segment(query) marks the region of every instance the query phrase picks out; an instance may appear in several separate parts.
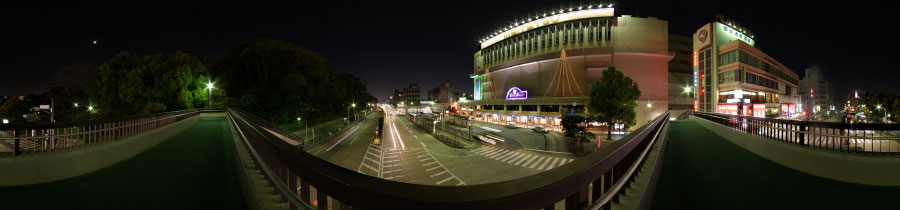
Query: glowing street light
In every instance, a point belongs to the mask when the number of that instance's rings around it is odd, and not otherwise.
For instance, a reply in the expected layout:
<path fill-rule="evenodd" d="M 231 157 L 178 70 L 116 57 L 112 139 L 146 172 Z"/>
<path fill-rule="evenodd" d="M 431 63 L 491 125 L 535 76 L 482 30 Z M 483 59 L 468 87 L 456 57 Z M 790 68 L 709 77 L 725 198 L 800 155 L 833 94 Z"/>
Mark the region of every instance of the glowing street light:
<path fill-rule="evenodd" d="M 684 93 L 689 93 L 691 91 L 691 87 L 687 86 L 689 87 L 684 87 Z"/>
<path fill-rule="evenodd" d="M 77 108 L 78 107 L 78 103 L 74 103 L 74 107 Z"/>
<path fill-rule="evenodd" d="M 214 87 L 212 82 L 208 82 L 207 84 L 208 94 L 208 108 L 211 108 L 211 91 L 213 88 Z"/>
<path fill-rule="evenodd" d="M 92 111 L 93 110 L 93 106 L 89 106 L 88 109 L 88 111 Z"/>

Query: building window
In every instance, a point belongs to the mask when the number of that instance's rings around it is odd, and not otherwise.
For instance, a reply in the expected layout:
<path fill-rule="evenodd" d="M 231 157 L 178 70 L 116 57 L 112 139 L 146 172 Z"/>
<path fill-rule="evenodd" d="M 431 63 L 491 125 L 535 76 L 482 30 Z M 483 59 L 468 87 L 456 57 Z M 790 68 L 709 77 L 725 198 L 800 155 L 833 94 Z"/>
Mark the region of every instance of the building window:
<path fill-rule="evenodd" d="M 563 39 L 563 44 L 568 44 L 569 39 L 567 38 L 569 38 L 568 33 L 569 32 L 567 26 L 565 25 L 563 25 L 563 29 L 562 33 Z"/>
<path fill-rule="evenodd" d="M 518 111 L 519 109 L 519 105 L 506 105 L 506 110 L 509 111 Z"/>
<path fill-rule="evenodd" d="M 537 111 L 537 105 L 522 105 L 522 111 Z"/>
<path fill-rule="evenodd" d="M 559 112 L 559 105 L 541 105 L 540 107 L 540 111 L 543 112 Z"/>

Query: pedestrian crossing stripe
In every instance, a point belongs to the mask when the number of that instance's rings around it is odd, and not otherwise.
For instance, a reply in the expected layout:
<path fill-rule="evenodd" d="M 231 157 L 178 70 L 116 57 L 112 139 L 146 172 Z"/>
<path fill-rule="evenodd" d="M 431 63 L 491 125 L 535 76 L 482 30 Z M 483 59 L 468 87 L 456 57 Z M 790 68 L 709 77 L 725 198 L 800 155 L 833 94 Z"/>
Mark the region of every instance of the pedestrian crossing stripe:
<path fill-rule="evenodd" d="M 547 170 L 564 165 L 573 161 L 575 159 L 559 157 L 547 156 L 539 154 L 534 154 L 504 149 L 496 147 L 484 146 L 471 151 L 472 154 L 518 166 L 540 170 Z"/>

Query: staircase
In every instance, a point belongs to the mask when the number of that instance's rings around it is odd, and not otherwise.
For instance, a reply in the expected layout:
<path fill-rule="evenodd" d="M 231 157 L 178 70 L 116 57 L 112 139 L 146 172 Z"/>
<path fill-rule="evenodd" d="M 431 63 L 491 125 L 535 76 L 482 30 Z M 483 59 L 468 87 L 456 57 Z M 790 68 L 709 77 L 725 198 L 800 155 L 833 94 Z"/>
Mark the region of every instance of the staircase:
<path fill-rule="evenodd" d="M 259 205 L 249 205 L 251 208 L 258 206 L 262 209 L 288 209 L 290 205 L 286 202 L 282 202 L 274 187 L 269 181 L 265 179 L 263 172 L 258 169 L 245 145 L 236 136 L 235 143 L 242 169 L 239 173 L 245 173 L 240 175 L 249 177 L 250 183 L 249 182 L 250 187 L 253 200 L 248 200 L 247 203 L 255 203 Z"/>
<path fill-rule="evenodd" d="M 661 131 L 658 141 L 656 141 L 648 154 L 644 164 L 637 170 L 633 180 L 626 184 L 625 188 L 623 193 L 619 195 L 619 202 L 612 202 L 611 209 L 615 210 L 650 209 L 650 205 L 653 201 L 653 197 L 658 179 L 658 174 L 661 170 L 661 168 L 662 160 L 661 155 L 664 154 L 668 125 Z"/>

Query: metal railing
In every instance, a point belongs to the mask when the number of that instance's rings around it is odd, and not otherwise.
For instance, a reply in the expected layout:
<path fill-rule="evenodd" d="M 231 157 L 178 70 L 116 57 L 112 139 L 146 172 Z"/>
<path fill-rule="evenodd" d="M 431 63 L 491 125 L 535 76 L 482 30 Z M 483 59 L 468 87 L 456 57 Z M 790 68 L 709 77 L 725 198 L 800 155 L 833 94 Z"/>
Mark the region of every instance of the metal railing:
<path fill-rule="evenodd" d="M 818 122 L 777 119 L 710 113 L 696 112 L 692 115 L 747 133 L 794 145 L 822 150 L 858 154 L 880 154 L 895 155 L 900 154 L 900 124 L 877 124 L 826 122 Z"/>
<path fill-rule="evenodd" d="M 161 127 L 199 114 L 201 110 L 193 109 L 128 117 L 118 119 L 60 123 L 35 123 L 0 125 L 0 131 L 5 135 L 0 135 L 0 156 L 8 156 L 54 152 L 76 149 L 116 141 L 122 138 L 134 135 Z"/>
<path fill-rule="evenodd" d="M 557 203 L 565 203 L 565 209 L 584 209 L 599 202 L 601 208 L 610 209 L 610 201 L 616 201 L 622 189 L 633 176 L 629 169 L 640 165 L 653 140 L 666 121 L 669 114 L 665 114 L 619 141 L 613 142 L 605 146 L 616 146 L 615 150 L 593 153 L 565 165 L 534 175 L 506 181 L 479 185 L 453 186 L 432 186 L 398 182 L 365 175 L 318 158 L 278 139 L 269 132 L 263 132 L 247 113 L 229 109 L 229 114 L 243 142 L 250 149 L 257 168 L 264 172 L 265 179 L 271 182 L 282 202 L 290 204 L 290 209 L 305 209 L 313 207 L 319 209 L 346 209 L 351 206 L 355 208 L 372 209 L 388 208 L 401 209 L 554 209 Z"/>

